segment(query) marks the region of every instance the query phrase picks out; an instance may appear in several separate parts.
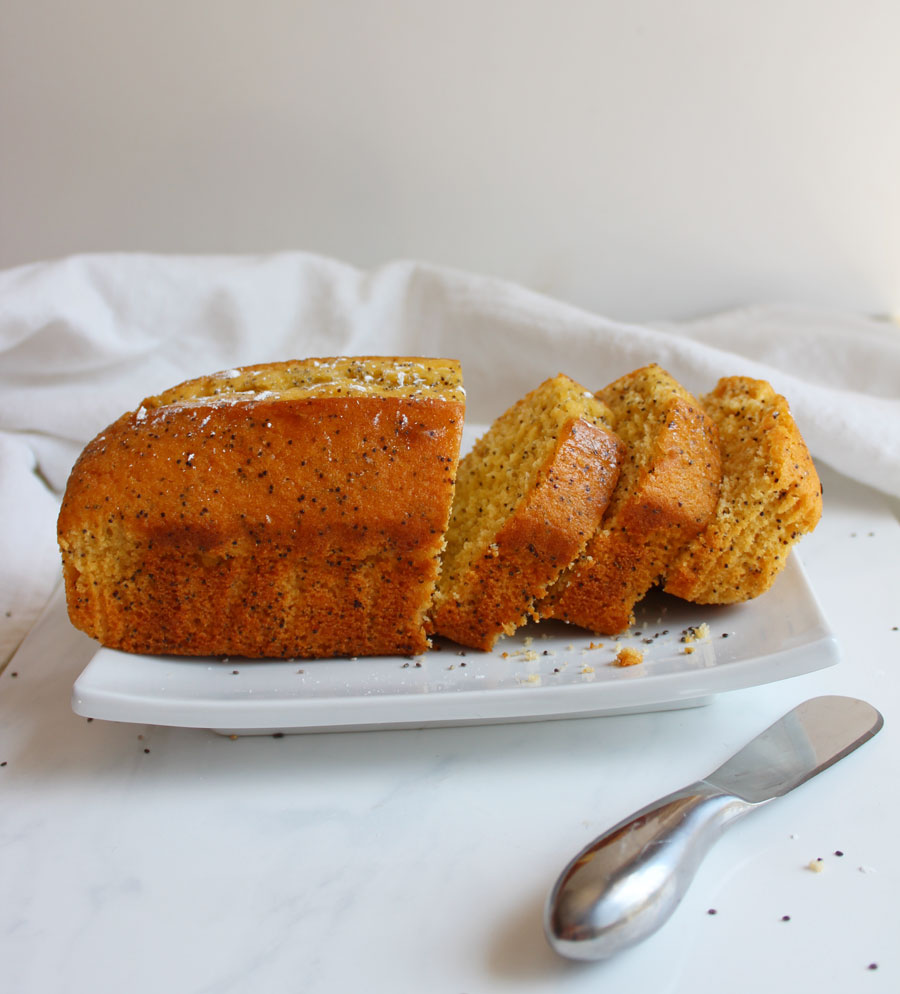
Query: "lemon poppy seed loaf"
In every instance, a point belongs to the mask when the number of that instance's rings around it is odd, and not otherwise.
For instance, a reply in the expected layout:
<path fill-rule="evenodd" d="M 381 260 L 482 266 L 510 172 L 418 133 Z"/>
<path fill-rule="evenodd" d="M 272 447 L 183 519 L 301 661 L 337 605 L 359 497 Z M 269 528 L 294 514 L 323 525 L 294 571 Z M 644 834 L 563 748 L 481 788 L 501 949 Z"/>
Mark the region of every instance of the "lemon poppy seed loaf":
<path fill-rule="evenodd" d="M 535 600 L 541 598 L 563 569 L 577 556 L 598 525 L 614 487 L 622 454 L 620 442 L 609 428 L 609 412 L 603 403 L 567 376 L 560 375 L 544 382 L 496 420 L 460 463 L 453 508 L 432 615 L 432 630 L 460 643 L 489 650 L 502 633 L 510 634 L 532 614 Z"/>
<path fill-rule="evenodd" d="M 611 411 L 612 427 L 627 447 L 620 478 L 603 521 L 578 560 L 564 573 L 538 609 L 542 617 L 560 618 L 601 634 L 616 634 L 631 625 L 634 606 L 658 580 L 674 557 L 707 523 L 715 510 L 721 478 L 721 464 L 716 427 L 696 399 L 660 366 L 652 364 L 629 373 L 597 393 Z"/>
<path fill-rule="evenodd" d="M 450 511 L 464 415 L 464 395 L 459 364 L 455 360 L 371 357 L 303 360 L 248 367 L 193 380 L 144 401 L 89 444 L 72 470 L 57 523 L 71 622 L 107 646 L 140 653 L 277 657 L 416 653 L 428 647 L 425 624 Z"/>
<path fill-rule="evenodd" d="M 789 550 L 800 536 L 813 530 L 822 514 L 821 486 L 813 461 L 785 400 L 765 381 L 743 377 L 723 378 L 702 402 L 718 428 L 723 458 L 723 483 L 715 515 L 709 525 L 695 538 L 669 568 L 665 586 L 667 592 L 697 603 L 722 604 L 747 600 L 766 591 L 784 566 Z"/>

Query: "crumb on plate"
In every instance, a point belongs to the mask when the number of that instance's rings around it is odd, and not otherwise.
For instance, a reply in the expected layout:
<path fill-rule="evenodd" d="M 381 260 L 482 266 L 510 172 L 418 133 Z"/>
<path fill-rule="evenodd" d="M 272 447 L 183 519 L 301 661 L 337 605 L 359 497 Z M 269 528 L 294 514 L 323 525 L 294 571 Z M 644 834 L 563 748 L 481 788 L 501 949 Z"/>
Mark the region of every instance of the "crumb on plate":
<path fill-rule="evenodd" d="M 614 660 L 614 665 L 621 667 L 627 667 L 637 665 L 643 662 L 644 655 L 643 651 L 627 646 L 619 649 Z"/>

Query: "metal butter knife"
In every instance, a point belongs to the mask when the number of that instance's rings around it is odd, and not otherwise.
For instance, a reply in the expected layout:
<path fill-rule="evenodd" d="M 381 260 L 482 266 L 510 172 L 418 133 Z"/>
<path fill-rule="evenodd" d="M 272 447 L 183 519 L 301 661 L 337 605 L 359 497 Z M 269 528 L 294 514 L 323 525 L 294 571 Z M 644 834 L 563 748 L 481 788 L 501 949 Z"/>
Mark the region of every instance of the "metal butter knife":
<path fill-rule="evenodd" d="M 876 734 L 884 724 L 880 712 L 865 702 L 848 697 L 826 696 L 809 700 L 790 711 L 710 775 L 643 808 L 591 843 L 569 863 L 549 895 L 544 916 L 545 933 L 552 947 L 564 957 L 582 960 L 602 960 L 652 934 L 667 920 L 683 896 L 704 855 L 726 827 L 744 815 L 795 788 L 845 756 Z"/>

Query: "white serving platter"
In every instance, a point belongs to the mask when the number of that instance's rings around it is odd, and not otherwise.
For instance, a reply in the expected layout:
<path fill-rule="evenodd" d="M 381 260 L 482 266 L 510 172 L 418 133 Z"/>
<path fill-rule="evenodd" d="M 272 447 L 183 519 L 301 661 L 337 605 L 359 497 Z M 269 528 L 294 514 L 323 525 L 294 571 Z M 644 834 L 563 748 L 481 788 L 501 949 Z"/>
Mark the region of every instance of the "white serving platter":
<path fill-rule="evenodd" d="M 442 640 L 438 648 L 415 658 L 367 657 L 320 660 L 258 660 L 141 656 L 100 648 L 74 684 L 71 704 L 78 715 L 123 722 L 204 728 L 231 735 L 335 731 L 558 719 L 683 708 L 707 703 L 713 695 L 773 682 L 829 666 L 838 661 L 838 648 L 795 552 L 770 592 L 746 604 L 724 607 L 700 607 L 654 592 L 638 607 L 634 628 L 619 638 L 596 636 L 556 621 L 532 625 L 483 654 Z M 644 662 L 631 668 L 614 665 L 617 650 L 626 644 L 644 651 Z M 709 635 L 686 643 L 684 631 L 706 624 Z"/>

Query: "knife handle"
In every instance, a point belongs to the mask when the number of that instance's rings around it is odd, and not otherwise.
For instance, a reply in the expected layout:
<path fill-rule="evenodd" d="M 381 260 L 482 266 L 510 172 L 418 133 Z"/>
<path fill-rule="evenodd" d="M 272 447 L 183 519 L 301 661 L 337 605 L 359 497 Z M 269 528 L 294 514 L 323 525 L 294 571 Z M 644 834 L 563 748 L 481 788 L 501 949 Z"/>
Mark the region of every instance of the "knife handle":
<path fill-rule="evenodd" d="M 545 933 L 553 949 L 569 959 L 600 960 L 647 937 L 666 921 L 679 903 L 706 852 L 731 822 L 758 806 L 721 790 L 701 780 L 648 806 L 596 839 L 572 860 L 560 876 L 547 901 L 544 918 Z"/>

